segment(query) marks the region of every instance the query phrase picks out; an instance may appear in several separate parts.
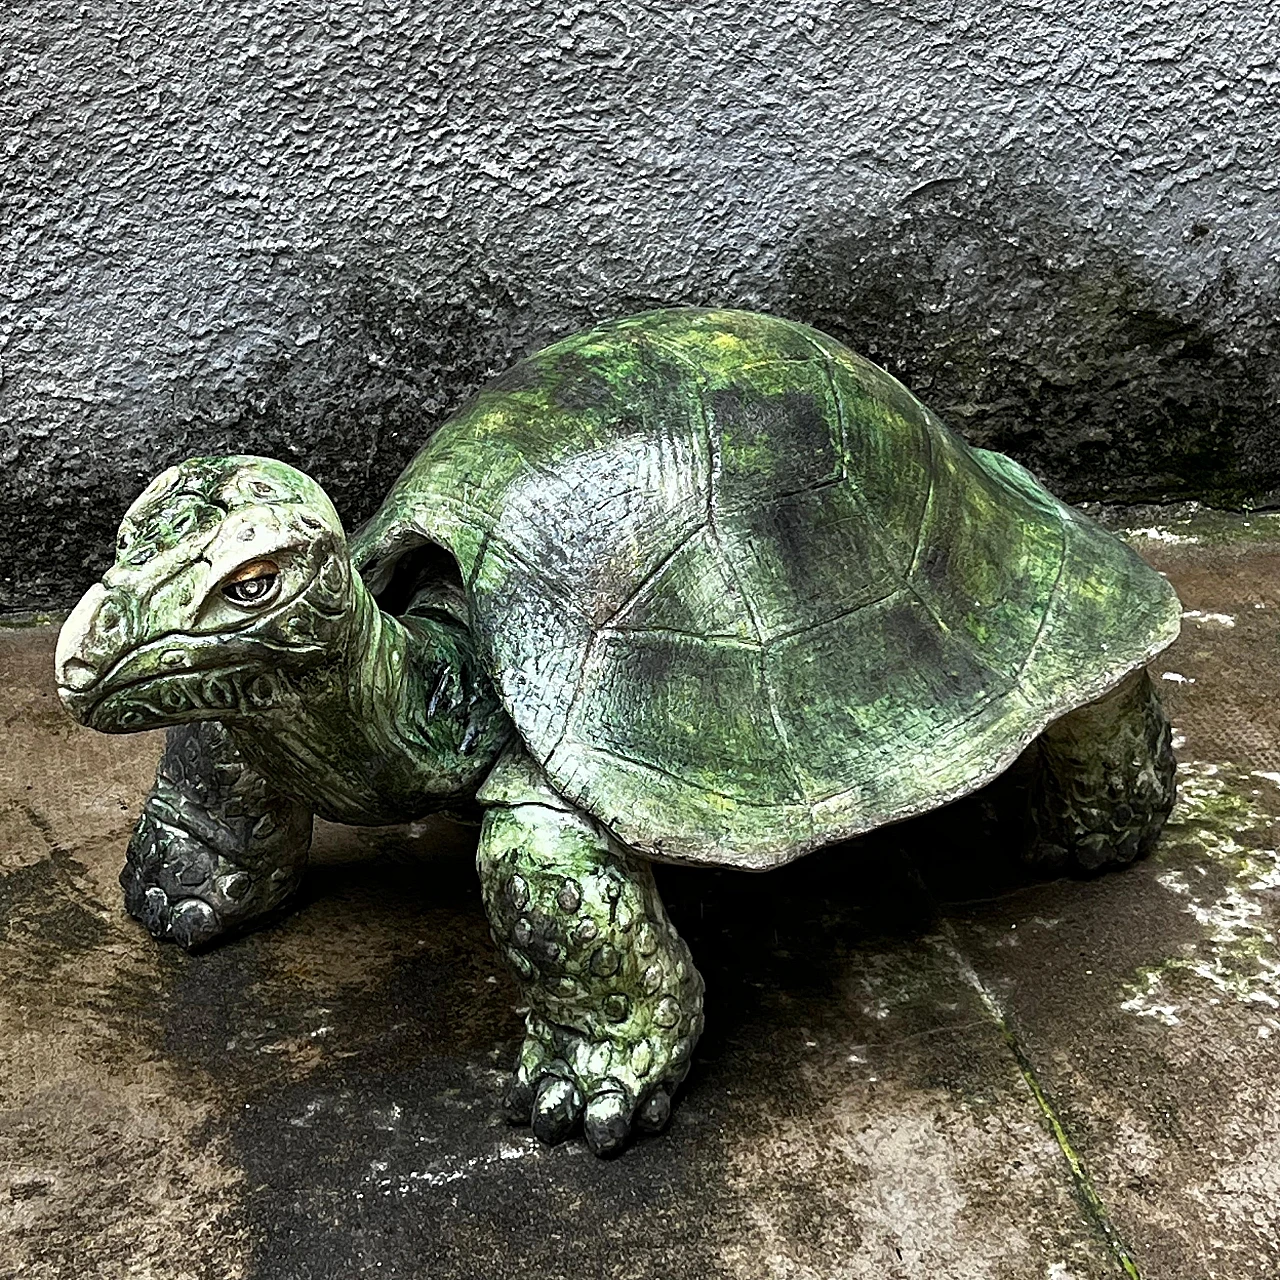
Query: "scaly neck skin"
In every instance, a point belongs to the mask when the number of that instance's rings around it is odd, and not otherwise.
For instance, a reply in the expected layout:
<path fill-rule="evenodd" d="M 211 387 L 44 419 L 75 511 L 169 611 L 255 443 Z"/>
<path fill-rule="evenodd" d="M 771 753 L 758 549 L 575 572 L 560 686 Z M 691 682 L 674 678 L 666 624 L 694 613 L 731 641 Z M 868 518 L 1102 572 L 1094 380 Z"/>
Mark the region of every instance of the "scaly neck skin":
<path fill-rule="evenodd" d="M 443 612 L 397 620 L 382 612 L 357 577 L 345 635 L 333 660 L 291 684 L 293 694 L 263 717 L 229 722 L 227 726 L 243 754 L 258 772 L 329 820 L 356 825 L 378 825 L 409 821 L 432 812 L 468 804 L 514 731 L 475 655 L 468 628 Z"/>

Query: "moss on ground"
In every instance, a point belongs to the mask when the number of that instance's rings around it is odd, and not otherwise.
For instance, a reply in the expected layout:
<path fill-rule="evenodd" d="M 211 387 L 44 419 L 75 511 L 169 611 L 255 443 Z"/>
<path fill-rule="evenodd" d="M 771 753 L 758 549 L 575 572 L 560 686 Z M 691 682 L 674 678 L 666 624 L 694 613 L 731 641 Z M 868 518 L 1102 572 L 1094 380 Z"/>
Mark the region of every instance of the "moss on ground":
<path fill-rule="evenodd" d="M 1187 1004 L 1202 998 L 1207 983 L 1210 1004 L 1227 1000 L 1257 1006 L 1259 1036 L 1265 1038 L 1280 1030 L 1280 956 L 1267 899 L 1280 885 L 1280 856 L 1274 846 L 1275 816 L 1270 810 L 1280 799 L 1280 774 L 1249 773 L 1232 765 L 1191 762 L 1179 766 L 1179 800 L 1155 859 L 1161 869 L 1156 880 L 1179 898 L 1203 930 L 1200 939 L 1158 965 L 1141 968 L 1126 989 L 1123 1009 L 1176 1026 Z"/>

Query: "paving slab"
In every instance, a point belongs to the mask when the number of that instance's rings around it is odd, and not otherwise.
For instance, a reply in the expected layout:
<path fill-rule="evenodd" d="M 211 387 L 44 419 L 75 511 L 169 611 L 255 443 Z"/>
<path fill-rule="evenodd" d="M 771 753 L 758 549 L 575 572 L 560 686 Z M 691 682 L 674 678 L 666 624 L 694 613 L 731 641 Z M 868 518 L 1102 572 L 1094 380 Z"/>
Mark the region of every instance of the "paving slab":
<path fill-rule="evenodd" d="M 1000 787 L 943 812 L 764 875 L 661 869 L 662 891 L 708 982 L 708 1027 L 669 1130 L 604 1163 L 576 1142 L 548 1150 L 498 1117 L 503 1078 L 520 1037 L 515 990 L 491 947 L 473 867 L 474 831 L 441 821 L 368 832 L 322 825 L 302 900 L 280 921 L 199 957 L 156 944 L 124 914 L 115 878 L 159 749 L 159 734 L 106 738 L 63 717 L 51 684 L 52 626 L 0 630 L 0 1277 L 27 1280 L 259 1280 L 355 1277 L 706 1277 L 976 1280 L 1256 1277 L 1280 1275 L 1280 1108 L 1269 1082 L 1280 1078 L 1280 861 L 1275 853 L 1280 802 L 1280 536 L 1271 517 L 1245 521 L 1190 512 L 1130 528 L 1127 536 L 1178 585 L 1189 613 L 1182 640 L 1155 665 L 1178 728 L 1182 799 L 1165 841 L 1146 863 L 1094 879 L 1030 880 L 1017 863 Z"/>

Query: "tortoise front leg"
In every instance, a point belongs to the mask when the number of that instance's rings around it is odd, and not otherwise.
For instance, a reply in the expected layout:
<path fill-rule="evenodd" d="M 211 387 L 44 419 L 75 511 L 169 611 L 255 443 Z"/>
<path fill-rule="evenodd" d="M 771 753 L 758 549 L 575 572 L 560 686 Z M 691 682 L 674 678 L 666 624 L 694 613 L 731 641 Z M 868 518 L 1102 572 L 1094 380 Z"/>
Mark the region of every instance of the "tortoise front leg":
<path fill-rule="evenodd" d="M 246 763 L 219 722 L 201 722 L 170 727 L 156 779 L 130 841 L 121 880 L 127 910 L 159 940 L 171 940 L 191 950 L 237 930 L 278 906 L 299 884 L 310 846 L 312 815 L 307 807 L 280 794 Z"/>
<path fill-rule="evenodd" d="M 526 1034 L 506 1102 L 511 1120 L 531 1125 L 542 1142 L 561 1142 L 581 1120 L 589 1147 L 600 1156 L 623 1148 L 633 1127 L 660 1131 L 669 1117 L 671 1096 L 688 1071 L 693 1046 L 701 1031 L 703 983 L 686 946 L 665 915 L 648 862 L 626 852 L 596 823 L 552 792 L 528 757 L 516 756 L 500 764 L 479 795 L 487 806 L 477 861 L 494 939 L 515 972 L 527 1005 Z"/>
<path fill-rule="evenodd" d="M 1137 670 L 1105 696 L 1072 712 L 1048 727 L 1039 742 L 1040 768 L 1032 806 L 1039 837 L 1030 859 L 1043 865 L 1093 871 L 1109 864 L 1123 864 L 1149 852 L 1160 834 L 1175 799 L 1175 767 L 1168 719 L 1145 668 Z"/>

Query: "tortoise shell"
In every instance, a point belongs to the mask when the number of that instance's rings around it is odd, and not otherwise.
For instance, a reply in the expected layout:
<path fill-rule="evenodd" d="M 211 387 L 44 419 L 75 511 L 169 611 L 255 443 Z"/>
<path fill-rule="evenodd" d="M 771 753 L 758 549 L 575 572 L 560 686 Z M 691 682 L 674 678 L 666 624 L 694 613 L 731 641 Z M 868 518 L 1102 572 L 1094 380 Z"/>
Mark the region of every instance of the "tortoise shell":
<path fill-rule="evenodd" d="M 1102 695 L 1176 637 L 1181 610 L 1172 588 L 1125 545 L 1049 494 L 1016 462 L 965 444 L 891 376 L 824 335 L 794 322 L 733 310 L 668 309 L 621 320 L 555 343 L 513 367 L 440 427 L 395 484 L 379 512 L 353 541 L 353 557 L 376 592 L 391 580 L 398 558 L 427 542 L 446 549 L 458 563 L 481 656 L 524 743 L 560 794 L 607 825 L 626 845 L 659 860 L 764 868 L 964 795 L 1001 773 L 1053 719 Z"/>

